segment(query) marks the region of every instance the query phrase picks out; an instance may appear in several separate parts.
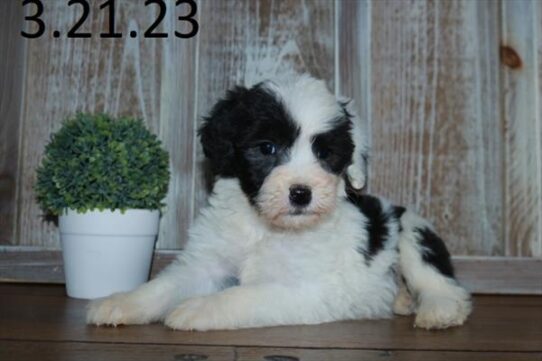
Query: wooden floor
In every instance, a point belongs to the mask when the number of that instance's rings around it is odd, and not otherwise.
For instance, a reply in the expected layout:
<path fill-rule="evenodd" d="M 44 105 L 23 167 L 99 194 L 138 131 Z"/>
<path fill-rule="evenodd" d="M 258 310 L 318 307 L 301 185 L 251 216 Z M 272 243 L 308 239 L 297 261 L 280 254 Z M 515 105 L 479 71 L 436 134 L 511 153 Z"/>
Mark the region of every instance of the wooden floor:
<path fill-rule="evenodd" d="M 85 325 L 85 301 L 70 299 L 65 296 L 63 287 L 48 285 L 18 285 L 0 284 L 0 360 L 102 360 L 195 361 L 200 360 L 287 361 L 420 360 L 493 360 L 542 360 L 542 297 L 518 296 L 476 296 L 473 316 L 465 326 L 443 331 L 427 331 L 413 328 L 411 317 L 399 317 L 392 320 L 339 322 L 315 326 L 278 327 L 235 331 L 197 332 L 184 332 L 172 331 L 158 324 L 112 328 L 99 328 Z"/>

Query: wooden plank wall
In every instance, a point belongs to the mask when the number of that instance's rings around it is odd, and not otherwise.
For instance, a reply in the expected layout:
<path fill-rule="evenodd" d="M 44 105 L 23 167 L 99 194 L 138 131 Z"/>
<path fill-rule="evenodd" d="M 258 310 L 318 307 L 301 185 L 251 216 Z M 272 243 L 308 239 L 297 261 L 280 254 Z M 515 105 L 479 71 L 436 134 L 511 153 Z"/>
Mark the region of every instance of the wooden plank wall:
<path fill-rule="evenodd" d="M 502 119 L 505 132 L 504 161 L 505 167 L 504 188 L 504 217 L 506 218 L 504 235 L 506 242 L 505 255 L 542 255 L 542 132 L 540 107 L 541 97 L 539 86 L 542 74 L 538 71 L 542 60 L 542 55 L 538 47 L 542 37 L 540 30 L 540 11 L 541 5 L 539 1 L 522 1 L 517 3 L 508 1 L 502 3 L 502 24 L 501 55 L 503 60 L 502 83 Z"/>
<path fill-rule="evenodd" d="M 433 221 L 455 255 L 474 256 L 542 257 L 542 3 L 536 0 L 501 1 L 363 0 L 356 1 L 300 0 L 234 0 L 226 1 L 198 0 L 200 32 L 194 39 L 99 39 L 54 39 L 50 31 L 41 38 L 24 43 L 17 33 L 23 25 L 20 6 L 0 3 L 0 116 L 0 245 L 32 246 L 56 249 L 59 245 L 54 224 L 44 222 L 32 191 L 36 168 L 50 133 L 58 129 L 63 118 L 78 110 L 142 116 L 152 130 L 158 134 L 171 153 L 172 179 L 158 244 L 161 249 L 181 248 L 188 228 L 204 202 L 207 194 L 201 147 L 194 137 L 201 118 L 228 87 L 238 83 L 249 84 L 268 76 L 306 71 L 324 79 L 334 92 L 354 98 L 364 127 L 371 137 L 372 153 L 369 190 L 412 208 Z M 117 0 L 117 29 L 143 31 L 156 17 L 156 9 L 131 0 Z M 47 2 L 44 18 L 50 29 L 66 29 L 74 23 L 80 10 L 61 1 Z M 106 13 L 97 9 L 99 2 L 93 2 L 93 14 L 82 28 L 96 34 L 107 28 Z M 168 15 L 160 27 L 169 34 L 177 25 L 176 18 L 181 12 L 170 0 Z"/>
<path fill-rule="evenodd" d="M 0 112 L 0 244 L 15 244 L 17 239 L 15 231 L 17 208 L 16 192 L 17 186 L 17 169 L 20 162 L 19 153 L 20 129 L 20 115 L 22 99 L 22 89 L 24 82 L 24 55 L 25 43 L 19 37 L 20 25 L 23 12 L 21 7 L 16 2 L 4 1 L 0 3 Z"/>
<path fill-rule="evenodd" d="M 20 175 L 18 180 L 19 194 L 18 244 L 24 245 L 58 247 L 57 227 L 51 222 L 43 222 L 41 210 L 37 207 L 33 190 L 35 179 L 35 170 L 41 159 L 41 155 L 50 133 L 58 129 L 65 117 L 77 111 L 96 111 L 116 114 L 129 114 L 144 118 L 151 130 L 158 133 L 166 127 L 161 127 L 160 118 L 161 103 L 162 67 L 165 41 L 125 38 L 119 39 L 103 39 L 96 36 L 90 39 L 77 39 L 62 37 L 55 39 L 51 36 L 52 29 L 68 30 L 80 16 L 81 10 L 77 5 L 69 7 L 62 1 L 47 2 L 43 18 L 50 30 L 44 37 L 28 41 L 26 70 L 27 74 L 23 107 Z M 133 1 L 125 1 L 117 4 L 117 28 L 122 29 L 145 29 L 156 17 L 153 11 Z M 107 14 L 102 11 L 85 22 L 81 30 L 97 34 L 106 30 Z M 94 2 L 95 7 L 91 10 L 97 11 L 98 2 Z"/>
<path fill-rule="evenodd" d="M 370 191 L 381 194 L 410 207 L 431 219 L 438 226 L 456 254 L 495 255 L 503 252 L 502 217 L 502 160 L 498 152 L 502 147 L 501 130 L 499 124 L 498 72 L 497 2 L 455 1 L 377 1 L 372 3 L 371 90 L 372 116 L 370 120 L 373 153 Z"/>

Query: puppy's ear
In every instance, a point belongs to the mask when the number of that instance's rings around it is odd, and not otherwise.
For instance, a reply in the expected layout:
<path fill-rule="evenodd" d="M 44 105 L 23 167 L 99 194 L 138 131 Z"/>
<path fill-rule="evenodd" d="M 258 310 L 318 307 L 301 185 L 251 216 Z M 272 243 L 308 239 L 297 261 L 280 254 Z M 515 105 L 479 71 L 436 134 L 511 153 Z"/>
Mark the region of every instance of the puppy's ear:
<path fill-rule="evenodd" d="M 352 136 L 355 147 L 351 166 L 350 164 L 346 171 L 346 187 L 355 192 L 359 192 L 363 190 L 367 184 L 369 148 L 367 140 L 363 131 L 361 121 L 352 108 L 351 100 L 347 99 L 340 99 L 339 103 L 343 109 L 345 115 L 350 118 L 352 125 Z"/>
<path fill-rule="evenodd" d="M 227 92 L 226 96 L 215 104 L 210 113 L 204 120 L 204 123 L 198 132 L 205 156 L 209 159 L 212 171 L 215 175 L 232 176 L 234 172 L 234 161 L 235 153 L 234 142 L 237 132 L 238 126 L 235 114 L 239 111 L 242 106 L 242 99 L 248 90 L 244 87 L 238 86 Z"/>

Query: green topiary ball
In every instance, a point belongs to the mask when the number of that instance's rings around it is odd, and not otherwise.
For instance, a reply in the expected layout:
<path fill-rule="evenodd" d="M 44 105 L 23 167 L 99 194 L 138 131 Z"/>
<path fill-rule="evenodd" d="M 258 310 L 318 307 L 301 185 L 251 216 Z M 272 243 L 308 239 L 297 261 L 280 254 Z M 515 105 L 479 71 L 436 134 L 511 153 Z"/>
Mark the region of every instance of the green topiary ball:
<path fill-rule="evenodd" d="M 141 120 L 125 117 L 116 119 L 104 114 L 89 114 L 79 113 L 67 120 L 59 131 L 52 135 L 50 142 L 45 149 L 45 156 L 37 171 L 37 182 L 35 188 L 40 206 L 48 214 L 59 215 L 66 209 L 74 209 L 81 213 L 92 210 L 160 209 L 164 205 L 162 202 L 167 192 L 169 180 L 169 157 L 156 136 L 148 131 Z"/>

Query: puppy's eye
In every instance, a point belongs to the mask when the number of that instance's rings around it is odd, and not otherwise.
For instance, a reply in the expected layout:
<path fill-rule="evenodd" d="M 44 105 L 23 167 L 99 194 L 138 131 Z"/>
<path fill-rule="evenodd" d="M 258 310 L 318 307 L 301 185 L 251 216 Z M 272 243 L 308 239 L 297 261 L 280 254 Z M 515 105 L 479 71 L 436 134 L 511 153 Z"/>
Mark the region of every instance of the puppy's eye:
<path fill-rule="evenodd" d="M 316 154 L 318 159 L 324 159 L 328 157 L 331 153 L 330 149 L 325 147 L 321 147 L 323 148 L 318 149 Z"/>
<path fill-rule="evenodd" d="M 276 154 L 277 149 L 276 145 L 270 142 L 264 142 L 259 145 L 259 146 L 261 153 L 265 155 L 272 155 Z"/>

